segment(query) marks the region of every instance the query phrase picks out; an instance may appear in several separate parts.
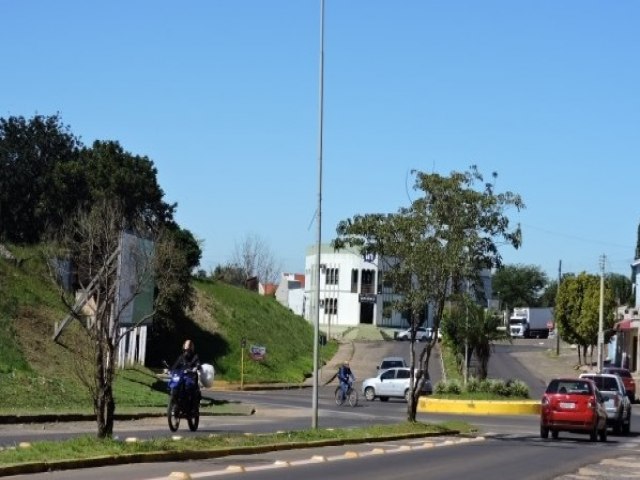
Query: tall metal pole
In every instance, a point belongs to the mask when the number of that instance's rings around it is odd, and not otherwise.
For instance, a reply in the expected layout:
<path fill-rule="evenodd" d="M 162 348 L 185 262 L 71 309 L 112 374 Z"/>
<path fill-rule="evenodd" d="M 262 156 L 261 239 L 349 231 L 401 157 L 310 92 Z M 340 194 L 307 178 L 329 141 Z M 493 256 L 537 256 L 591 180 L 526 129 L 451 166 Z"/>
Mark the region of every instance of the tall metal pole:
<path fill-rule="evenodd" d="M 560 354 L 560 338 L 558 326 L 557 317 L 555 317 L 555 311 L 554 314 L 554 320 L 556 339 L 556 355 L 559 356 Z M 562 260 L 560 260 L 559 263 L 558 273 L 557 292 L 555 305 L 557 305 L 559 291 L 560 291 L 561 276 L 562 266 Z"/>
<path fill-rule="evenodd" d="M 319 89 L 319 120 L 318 159 L 318 195 L 317 218 L 317 249 L 316 274 L 316 294 L 314 332 L 313 370 L 312 417 L 312 429 L 318 429 L 318 389 L 319 381 L 318 377 L 319 369 L 318 353 L 319 347 L 320 294 L 320 284 L 321 276 L 320 267 L 321 263 L 322 221 L 322 171 L 323 149 L 323 89 L 324 77 L 323 73 L 324 67 L 324 0 L 320 0 L 320 48 Z"/>
<path fill-rule="evenodd" d="M 603 330 L 604 308 L 604 281 L 605 255 L 600 256 L 600 294 L 598 336 L 597 365 L 597 369 L 598 373 L 602 371 L 603 361 L 604 334 Z"/>

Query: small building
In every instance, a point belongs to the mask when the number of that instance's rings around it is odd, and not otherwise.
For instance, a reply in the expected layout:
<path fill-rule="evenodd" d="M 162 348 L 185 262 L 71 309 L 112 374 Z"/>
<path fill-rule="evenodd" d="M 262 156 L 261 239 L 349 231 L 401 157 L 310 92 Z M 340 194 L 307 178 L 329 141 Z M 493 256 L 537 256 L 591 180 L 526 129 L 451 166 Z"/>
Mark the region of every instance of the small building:
<path fill-rule="evenodd" d="M 297 315 L 304 316 L 304 294 L 305 278 L 304 274 L 294 273 L 282 273 L 280 281 L 275 292 L 275 298 L 283 305 L 289 308 Z"/>
<path fill-rule="evenodd" d="M 305 264 L 304 317 L 310 321 L 314 320 L 317 292 L 319 291 L 320 318 L 319 322 L 331 337 L 331 326 L 348 327 L 369 324 L 379 327 L 401 328 L 409 326 L 409 320 L 404 314 L 393 309 L 392 304 L 399 297 L 393 291 L 390 284 L 384 282 L 384 275 L 386 262 L 377 256 L 364 257 L 358 248 L 348 247 L 338 250 L 329 245 L 322 245 L 320 252 L 320 272 L 317 268 L 317 246 L 307 248 Z M 485 298 L 491 298 L 491 276 L 488 270 L 480 275 Z M 431 326 L 433 321 L 431 309 L 425 306 L 422 325 Z M 487 301 L 483 299 L 481 303 L 487 306 Z M 318 277 L 321 285 L 317 289 Z"/>
<path fill-rule="evenodd" d="M 639 333 L 640 327 L 640 259 L 636 259 L 631 266 L 632 270 L 632 276 L 635 280 L 633 288 L 636 293 L 635 298 L 635 305 L 632 307 L 620 307 L 617 312 L 616 323 L 614 324 L 615 342 L 615 358 L 612 359 L 615 365 L 629 368 L 630 371 L 640 373 L 640 337 Z"/>

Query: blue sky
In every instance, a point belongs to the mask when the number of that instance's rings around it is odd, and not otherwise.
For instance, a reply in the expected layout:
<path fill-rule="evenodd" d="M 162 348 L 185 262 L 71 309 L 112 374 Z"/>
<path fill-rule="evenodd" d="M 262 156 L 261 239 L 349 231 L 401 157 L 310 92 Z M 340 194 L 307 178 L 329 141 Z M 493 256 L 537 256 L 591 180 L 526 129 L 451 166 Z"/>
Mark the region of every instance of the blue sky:
<path fill-rule="evenodd" d="M 413 199 L 411 169 L 447 174 L 476 164 L 485 175 L 498 171 L 497 190 L 520 193 L 528 208 L 510 214 L 512 221 L 521 223 L 525 237 L 521 250 L 502 249 L 504 262 L 539 266 L 554 279 L 561 259 L 563 272 L 598 272 L 599 255 L 607 255 L 606 270 L 629 275 L 640 219 L 640 32 L 640 1 L 547 0 L 524 1 L 325 0 L 324 126 L 322 228 L 324 242 L 333 239 L 337 223 L 358 213 L 395 212 Z M 318 173 L 320 0 L 217 0 L 181 2 L 112 0 L 108 2 L 0 0 L 0 42 L 4 45 L 0 81 L 0 116 L 58 113 L 86 145 L 99 140 L 118 140 L 130 153 L 147 156 L 154 162 L 167 202 L 178 202 L 177 221 L 204 242 L 202 267 L 208 270 L 231 259 L 234 246 L 248 235 L 258 235 L 268 244 L 285 271 L 303 271 L 306 248 L 317 243 L 317 227 L 313 220 L 318 201 Z"/>

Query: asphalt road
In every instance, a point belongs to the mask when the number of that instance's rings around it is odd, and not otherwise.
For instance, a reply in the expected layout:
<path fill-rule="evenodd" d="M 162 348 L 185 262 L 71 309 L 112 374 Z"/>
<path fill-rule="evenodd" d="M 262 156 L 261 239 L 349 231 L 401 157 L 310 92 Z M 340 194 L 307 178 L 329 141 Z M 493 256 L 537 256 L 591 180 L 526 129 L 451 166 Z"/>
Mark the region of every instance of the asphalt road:
<path fill-rule="evenodd" d="M 235 475 L 234 471 L 241 468 L 243 478 L 362 478 L 378 479 L 396 477 L 400 479 L 424 478 L 428 471 L 428 478 L 490 478 L 494 476 L 511 479 L 540 478 L 550 479 L 576 470 L 579 466 L 638 450 L 640 438 L 636 432 L 625 438 L 610 435 L 606 444 L 588 442 L 587 436 L 562 434 L 560 441 L 543 440 L 538 437 L 538 418 L 534 416 L 482 417 L 419 414 L 419 421 L 436 422 L 448 419 L 460 419 L 476 425 L 486 440 L 466 444 L 454 439 L 438 438 L 435 446 L 424 448 L 424 439 L 419 440 L 279 452 L 268 454 L 175 463 L 137 464 L 77 471 L 54 472 L 29 476 L 31 480 L 45 480 L 92 478 L 132 480 L 155 480 L 168 477 L 171 472 L 189 472 L 192 478 Z M 279 391 L 214 392 L 215 398 L 255 405 L 256 415 L 241 417 L 202 417 L 198 435 L 232 432 L 251 433 L 303 429 L 311 426 L 311 388 Z M 405 401 L 373 402 L 361 401 L 358 407 L 336 406 L 333 400 L 334 385 L 319 388 L 319 428 L 344 427 L 397 422 L 407 417 Z M 66 424 L 0 426 L 0 445 L 49 438 L 62 438 L 95 432 L 95 426 L 91 421 Z M 513 349 L 534 348 L 531 344 L 497 347 L 490 365 L 490 375 L 527 380 L 536 388 L 542 388 L 542 382 L 509 355 Z M 383 356 L 406 354 L 410 344 L 404 342 L 385 342 L 378 345 L 368 343 L 365 354 L 351 362 L 359 379 L 376 371 L 375 367 Z M 116 423 L 116 436 L 146 438 L 170 435 L 164 417 L 140 421 Z M 432 362 L 430 370 L 435 381 L 438 374 L 437 361 Z M 639 414 L 635 411 L 631 431 L 640 424 Z M 195 435 L 182 426 L 178 433 L 184 436 Z M 383 450 L 385 454 L 372 454 L 376 449 Z"/>

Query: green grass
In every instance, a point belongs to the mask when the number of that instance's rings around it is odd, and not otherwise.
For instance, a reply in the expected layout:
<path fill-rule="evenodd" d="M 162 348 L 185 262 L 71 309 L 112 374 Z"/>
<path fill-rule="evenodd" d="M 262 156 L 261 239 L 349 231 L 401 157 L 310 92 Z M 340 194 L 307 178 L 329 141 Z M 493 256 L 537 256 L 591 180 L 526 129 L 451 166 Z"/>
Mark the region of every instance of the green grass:
<path fill-rule="evenodd" d="M 4 466 L 47 461 L 51 462 L 63 460 L 97 458 L 103 456 L 119 456 L 159 452 L 186 452 L 213 451 L 241 447 L 255 447 L 273 445 L 281 445 L 294 446 L 301 443 L 328 441 L 364 441 L 395 436 L 441 434 L 456 432 L 465 433 L 473 433 L 472 427 L 462 422 L 448 422 L 438 425 L 405 422 L 391 425 L 377 425 L 363 428 L 345 429 L 314 429 L 248 436 L 227 434 L 185 438 L 180 440 L 158 439 L 132 443 L 113 440 L 99 440 L 93 437 L 83 437 L 70 440 L 35 442 L 28 447 L 0 450 L 0 465 Z"/>
<path fill-rule="evenodd" d="M 459 400 L 468 400 L 491 401 L 520 400 L 529 399 L 528 397 L 520 396 L 510 396 L 508 397 L 488 392 L 462 392 L 459 394 L 434 394 L 428 398 L 436 399 Z"/>
<path fill-rule="evenodd" d="M 446 377 L 448 381 L 454 380 L 463 381 L 463 376 L 459 371 L 457 365 L 455 355 L 453 349 L 448 346 L 445 342 L 441 342 L 440 345 L 441 353 L 444 365 L 444 369 L 446 373 Z"/>
<path fill-rule="evenodd" d="M 61 321 L 66 313 L 57 288 L 50 279 L 46 263 L 38 248 L 21 248 L 9 245 L 10 249 L 20 261 L 14 262 L 0 259 L 0 413 L 24 412 L 91 411 L 91 404 L 87 390 L 81 383 L 79 372 L 87 372 L 74 351 L 88 338 L 79 323 L 72 320 L 56 343 L 52 339 L 55 322 Z M 246 339 L 243 370 L 245 384 L 258 383 L 299 383 L 312 374 L 313 362 L 313 326 L 271 298 L 218 282 L 194 281 L 198 305 L 181 320 L 164 344 L 151 336 L 149 350 L 155 350 L 156 360 L 164 359 L 171 363 L 176 358 L 184 338 L 193 338 L 202 361 L 213 364 L 216 369 L 216 380 L 240 383 L 242 356 L 241 339 Z M 115 381 L 116 414 L 122 409 L 133 408 L 160 407 L 166 403 L 166 388 L 154 377 L 160 365 L 152 362 L 153 370 L 145 367 L 119 370 Z M 319 349 L 321 365 L 332 358 L 339 346 L 334 340 Z M 247 351 L 251 345 L 261 345 L 267 348 L 266 358 L 260 362 L 251 359 Z"/>

